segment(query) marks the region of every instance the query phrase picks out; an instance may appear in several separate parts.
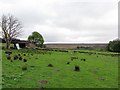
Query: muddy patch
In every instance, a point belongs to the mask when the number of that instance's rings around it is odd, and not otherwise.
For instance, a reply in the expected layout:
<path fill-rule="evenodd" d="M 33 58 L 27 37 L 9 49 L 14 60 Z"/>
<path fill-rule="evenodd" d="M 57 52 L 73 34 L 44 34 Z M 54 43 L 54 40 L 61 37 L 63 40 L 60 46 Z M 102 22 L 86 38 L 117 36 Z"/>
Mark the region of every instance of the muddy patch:
<path fill-rule="evenodd" d="M 47 84 L 49 82 L 46 80 L 42 80 L 38 82 L 41 84 Z"/>

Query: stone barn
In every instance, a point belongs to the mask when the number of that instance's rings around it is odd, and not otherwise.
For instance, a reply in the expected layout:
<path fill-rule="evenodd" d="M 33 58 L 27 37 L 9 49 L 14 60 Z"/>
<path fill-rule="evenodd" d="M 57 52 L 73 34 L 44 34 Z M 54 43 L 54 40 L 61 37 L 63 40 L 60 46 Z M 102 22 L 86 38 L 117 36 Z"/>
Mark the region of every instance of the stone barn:
<path fill-rule="evenodd" d="M 20 40 L 18 43 L 20 48 L 35 48 L 36 47 L 35 44 L 25 40 Z"/>
<path fill-rule="evenodd" d="M 26 40 L 14 39 L 11 41 L 11 44 L 14 44 L 14 48 L 16 48 L 16 44 L 19 44 L 19 47 L 22 48 L 35 48 L 36 47 L 35 44 Z M 2 43 L 6 43 L 4 39 L 0 38 L 0 40 Z"/>
<path fill-rule="evenodd" d="M 29 42 L 24 40 L 20 40 L 18 43 L 20 48 L 24 48 L 28 47 Z"/>

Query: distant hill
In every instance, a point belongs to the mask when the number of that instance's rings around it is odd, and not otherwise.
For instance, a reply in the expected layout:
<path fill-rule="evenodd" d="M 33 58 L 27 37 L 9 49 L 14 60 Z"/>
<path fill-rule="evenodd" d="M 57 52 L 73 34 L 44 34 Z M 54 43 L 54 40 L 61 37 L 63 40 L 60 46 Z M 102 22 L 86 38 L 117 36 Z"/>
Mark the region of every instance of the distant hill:
<path fill-rule="evenodd" d="M 107 43 L 74 43 L 76 44 L 72 43 L 71 44 L 69 43 L 55 43 L 57 44 L 53 43 L 55 44 L 45 44 L 46 48 L 66 48 L 70 49 L 81 48 L 104 48 L 109 44 Z"/>

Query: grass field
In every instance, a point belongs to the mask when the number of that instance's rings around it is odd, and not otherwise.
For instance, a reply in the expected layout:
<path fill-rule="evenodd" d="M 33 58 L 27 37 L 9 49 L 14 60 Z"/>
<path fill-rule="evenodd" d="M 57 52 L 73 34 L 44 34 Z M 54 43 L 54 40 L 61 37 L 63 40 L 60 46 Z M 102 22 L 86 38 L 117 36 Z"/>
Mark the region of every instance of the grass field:
<path fill-rule="evenodd" d="M 118 57 L 116 56 L 111 56 L 99 55 L 99 53 L 107 53 L 105 52 L 98 52 L 95 54 L 80 53 L 78 52 L 74 53 L 73 50 L 69 50 L 69 52 L 46 51 L 40 51 L 30 50 L 32 51 L 26 50 L 12 50 L 12 54 L 10 55 L 11 59 L 12 60 L 7 60 L 6 55 L 4 49 L 2 52 L 3 57 L 2 58 L 2 73 L 3 79 L 2 77 L 3 83 L 2 81 L 3 88 L 50 88 L 117 88 L 118 86 Z M 22 55 L 22 59 L 26 59 L 27 61 L 28 62 L 23 62 L 23 60 L 18 60 L 20 59 L 15 60 L 12 58 L 16 55 L 18 55 L 19 53 L 21 57 Z M 80 67 L 80 71 L 75 71 L 75 65 L 76 65 Z M 50 67 L 47 65 L 51 64 L 54 65 Z M 27 68 L 27 70 L 22 70 L 22 68 Z M 83 60 L 84 58 L 85 60 L 85 61 Z M 70 62 L 69 63 L 69 64 L 66 63 Z"/>
<path fill-rule="evenodd" d="M 0 41 L 0 89 L 2 89 L 2 48 L 1 50 L 2 46 L 1 48 L 2 44 Z"/>
<path fill-rule="evenodd" d="M 2 62 L 0 60 L 0 90 L 2 89 Z"/>
<path fill-rule="evenodd" d="M 2 43 L 2 45 L 0 42 L 0 44 L 2 47 L 6 47 L 6 43 Z M 14 47 L 14 44 L 10 44 L 10 47 Z"/>

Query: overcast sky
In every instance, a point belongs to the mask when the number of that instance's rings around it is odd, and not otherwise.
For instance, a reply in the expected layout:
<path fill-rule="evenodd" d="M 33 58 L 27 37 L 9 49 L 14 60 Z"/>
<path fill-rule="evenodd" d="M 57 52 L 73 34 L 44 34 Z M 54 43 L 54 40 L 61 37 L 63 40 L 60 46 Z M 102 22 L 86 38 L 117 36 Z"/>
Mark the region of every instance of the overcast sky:
<path fill-rule="evenodd" d="M 26 40 L 30 34 L 34 31 L 38 31 L 44 38 L 46 43 L 49 42 L 58 42 L 83 43 L 107 43 L 111 40 L 116 39 L 118 36 L 118 1 L 116 0 L 0 0 L 0 16 L 2 16 L 2 14 L 11 14 L 18 18 L 18 20 L 22 22 L 23 26 L 23 34 L 17 38 L 25 39 Z"/>

